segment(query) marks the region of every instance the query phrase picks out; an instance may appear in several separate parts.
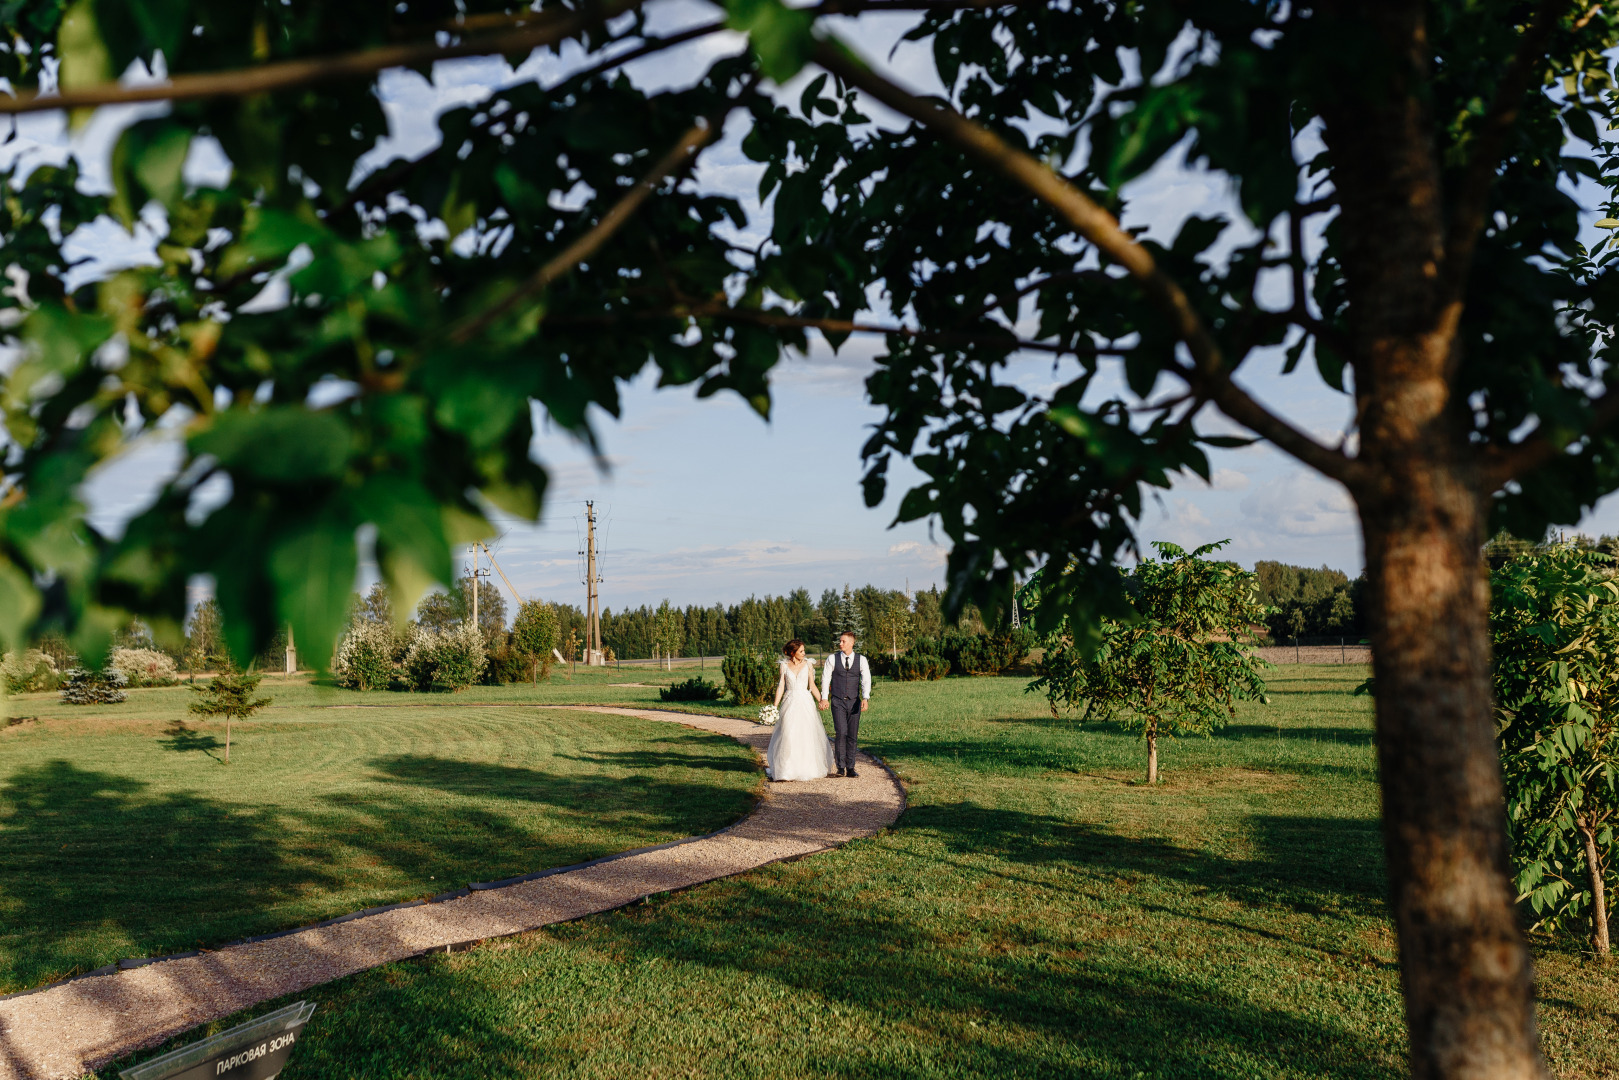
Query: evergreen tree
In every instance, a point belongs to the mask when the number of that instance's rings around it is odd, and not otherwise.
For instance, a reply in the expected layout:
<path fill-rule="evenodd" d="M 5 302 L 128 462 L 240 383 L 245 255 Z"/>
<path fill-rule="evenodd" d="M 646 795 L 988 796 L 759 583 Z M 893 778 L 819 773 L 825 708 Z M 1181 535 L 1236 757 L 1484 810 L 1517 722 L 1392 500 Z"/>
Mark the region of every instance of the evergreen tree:
<path fill-rule="evenodd" d="M 839 635 L 846 632 L 854 633 L 858 644 L 864 634 L 864 622 L 856 596 L 847 582 L 838 603 L 837 615 L 834 625 Z"/>

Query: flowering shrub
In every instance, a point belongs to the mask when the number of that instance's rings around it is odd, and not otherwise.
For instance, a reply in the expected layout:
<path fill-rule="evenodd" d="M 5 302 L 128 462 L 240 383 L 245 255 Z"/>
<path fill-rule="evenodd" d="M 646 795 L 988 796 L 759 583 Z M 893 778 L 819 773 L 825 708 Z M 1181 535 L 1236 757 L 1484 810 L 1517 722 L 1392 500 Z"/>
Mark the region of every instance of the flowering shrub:
<path fill-rule="evenodd" d="M 173 659 L 161 651 L 144 648 L 116 648 L 111 652 L 108 662 L 108 667 L 123 673 L 128 684 L 136 687 L 173 685 L 176 681 L 176 665 Z"/>
<path fill-rule="evenodd" d="M 53 689 L 57 683 L 57 668 L 50 656 L 37 649 L 29 649 L 22 653 L 6 652 L 0 664 L 0 679 L 7 694 L 33 692 Z"/>
<path fill-rule="evenodd" d="M 362 691 L 388 688 L 398 673 L 395 657 L 396 642 L 392 627 L 369 619 L 360 619 L 353 624 L 341 641 L 334 664 L 334 673 L 339 684 L 348 688 Z"/>
<path fill-rule="evenodd" d="M 61 689 L 62 703 L 79 705 L 117 703 L 127 700 L 122 688 L 128 682 L 121 670 L 109 667 L 103 672 L 94 672 L 84 668 L 76 668 L 69 671 Z"/>
<path fill-rule="evenodd" d="M 404 675 L 413 690 L 432 690 L 456 692 L 470 686 L 478 680 L 487 662 L 482 633 L 468 622 L 441 632 L 417 627 L 404 660 Z"/>

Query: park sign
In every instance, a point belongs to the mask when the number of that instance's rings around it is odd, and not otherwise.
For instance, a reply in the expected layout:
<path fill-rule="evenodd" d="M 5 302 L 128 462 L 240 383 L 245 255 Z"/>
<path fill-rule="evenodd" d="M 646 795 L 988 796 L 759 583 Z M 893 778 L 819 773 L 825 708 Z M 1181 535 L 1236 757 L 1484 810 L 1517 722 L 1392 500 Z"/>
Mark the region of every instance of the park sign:
<path fill-rule="evenodd" d="M 282 1070 L 303 1026 L 315 1009 L 314 1003 L 298 1002 L 228 1030 L 121 1072 L 122 1080 L 200 1080 L 217 1077 L 226 1080 L 272 1080 Z"/>

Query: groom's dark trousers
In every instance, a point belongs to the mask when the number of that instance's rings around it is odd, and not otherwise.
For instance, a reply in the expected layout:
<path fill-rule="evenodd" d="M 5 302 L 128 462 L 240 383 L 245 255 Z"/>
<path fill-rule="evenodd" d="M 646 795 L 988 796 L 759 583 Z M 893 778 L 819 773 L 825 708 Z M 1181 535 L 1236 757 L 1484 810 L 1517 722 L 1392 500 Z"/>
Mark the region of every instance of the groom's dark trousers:
<path fill-rule="evenodd" d="M 842 653 L 835 653 L 830 662 L 834 664 L 828 695 L 830 701 L 835 733 L 834 744 L 836 767 L 840 769 L 854 768 L 861 711 L 861 678 L 859 653 L 853 656 L 849 667 L 845 670 Z"/>

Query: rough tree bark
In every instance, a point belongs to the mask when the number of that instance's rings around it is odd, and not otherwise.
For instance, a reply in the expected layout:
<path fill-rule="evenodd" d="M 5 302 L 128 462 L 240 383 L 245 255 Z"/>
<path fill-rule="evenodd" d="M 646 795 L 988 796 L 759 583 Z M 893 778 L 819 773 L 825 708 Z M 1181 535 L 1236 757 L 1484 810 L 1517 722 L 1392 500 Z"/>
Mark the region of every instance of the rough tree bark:
<path fill-rule="evenodd" d="M 1366 97 L 1345 97 L 1324 111 L 1342 217 L 1362 467 L 1350 484 L 1363 527 L 1376 693 L 1376 717 L 1391 905 L 1399 944 L 1415 1080 L 1530 1080 L 1548 1075 L 1538 1049 L 1531 960 L 1516 920 L 1510 882 L 1500 769 L 1492 720 L 1487 580 L 1480 556 L 1490 495 L 1452 398 L 1461 298 L 1446 282 L 1446 216 L 1434 125 L 1422 90 L 1428 78 L 1423 6 L 1385 1 L 1344 7 L 1345 20 L 1373 28 L 1386 69 Z"/>
<path fill-rule="evenodd" d="M 1602 866 L 1596 843 L 1596 823 L 1589 819 L 1579 819 L 1577 824 L 1583 843 L 1584 855 L 1593 897 L 1592 914 L 1592 941 L 1593 949 L 1598 958 L 1605 960 L 1610 952 L 1607 911 Z"/>
<path fill-rule="evenodd" d="M 1157 729 L 1156 719 L 1150 718 L 1146 722 L 1145 735 L 1148 752 L 1147 774 L 1146 783 L 1150 786 L 1156 785 L 1158 781 L 1158 762 Z"/>

